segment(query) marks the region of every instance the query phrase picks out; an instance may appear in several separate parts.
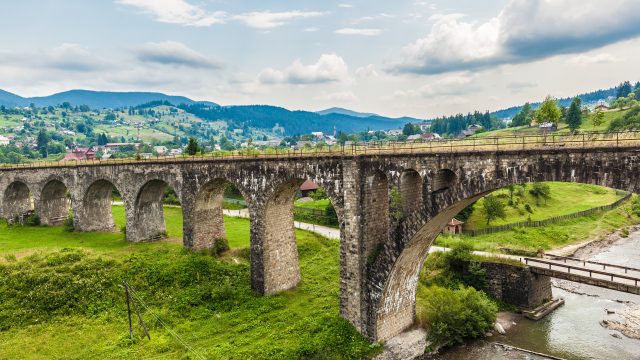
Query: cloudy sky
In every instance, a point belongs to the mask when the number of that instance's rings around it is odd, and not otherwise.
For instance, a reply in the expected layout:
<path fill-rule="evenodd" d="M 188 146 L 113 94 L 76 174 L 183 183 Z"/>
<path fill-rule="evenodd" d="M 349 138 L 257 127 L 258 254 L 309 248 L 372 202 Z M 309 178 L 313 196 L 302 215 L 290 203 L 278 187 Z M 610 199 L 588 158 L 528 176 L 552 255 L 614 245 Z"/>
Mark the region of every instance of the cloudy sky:
<path fill-rule="evenodd" d="M 316 110 L 336 106 L 393 116 L 407 115 L 425 117 L 477 110 L 493 110 L 544 98 L 546 94 L 562 97 L 610 86 L 625 80 L 640 81 L 640 0 L 486 0 L 433 1 L 411 0 L 378 1 L 352 0 L 329 1 L 152 0 L 23 0 L 3 3 L 0 25 L 0 88 L 24 96 L 38 96 L 76 88 L 121 91 L 157 91 L 225 104 L 272 104 L 294 109 Z"/>

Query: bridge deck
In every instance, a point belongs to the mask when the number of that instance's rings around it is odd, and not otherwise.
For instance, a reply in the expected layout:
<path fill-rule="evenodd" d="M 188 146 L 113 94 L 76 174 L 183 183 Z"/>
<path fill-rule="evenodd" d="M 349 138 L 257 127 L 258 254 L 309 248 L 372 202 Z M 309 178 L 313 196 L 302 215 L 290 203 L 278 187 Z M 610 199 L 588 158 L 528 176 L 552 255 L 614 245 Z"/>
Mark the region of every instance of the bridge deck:
<path fill-rule="evenodd" d="M 137 159 L 128 158 L 124 159 L 34 162 L 17 164 L 0 164 L 0 169 L 9 168 L 34 168 L 126 164 L 144 162 L 150 163 L 159 162 L 174 162 L 267 159 L 279 159 L 309 157 L 348 157 L 368 155 L 440 154 L 480 152 L 539 150 L 586 149 L 636 149 L 640 147 L 640 132 L 632 131 L 625 132 L 592 132 L 576 134 L 539 134 L 533 135 L 454 139 L 404 142 L 390 141 L 344 145 L 329 145 L 300 149 L 275 148 L 263 149 L 246 149 L 234 151 L 219 151 L 202 155 L 192 156 L 181 155 L 175 156 L 159 156 Z"/>
<path fill-rule="evenodd" d="M 547 259 L 535 258 L 522 258 L 521 261 L 528 265 L 534 273 L 536 273 L 557 278 L 615 290 L 640 295 L 640 269 L 591 261 L 586 261 L 578 259 L 551 255 L 547 255 Z"/>

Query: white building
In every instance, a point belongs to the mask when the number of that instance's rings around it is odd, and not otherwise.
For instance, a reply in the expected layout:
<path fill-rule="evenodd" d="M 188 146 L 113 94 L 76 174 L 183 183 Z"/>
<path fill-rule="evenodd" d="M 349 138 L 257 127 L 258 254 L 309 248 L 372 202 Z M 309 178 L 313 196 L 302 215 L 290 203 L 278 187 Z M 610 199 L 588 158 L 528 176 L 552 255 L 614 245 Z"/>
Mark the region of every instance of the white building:
<path fill-rule="evenodd" d="M 9 145 L 10 139 L 4 136 L 0 135 L 0 146 L 5 146 Z"/>

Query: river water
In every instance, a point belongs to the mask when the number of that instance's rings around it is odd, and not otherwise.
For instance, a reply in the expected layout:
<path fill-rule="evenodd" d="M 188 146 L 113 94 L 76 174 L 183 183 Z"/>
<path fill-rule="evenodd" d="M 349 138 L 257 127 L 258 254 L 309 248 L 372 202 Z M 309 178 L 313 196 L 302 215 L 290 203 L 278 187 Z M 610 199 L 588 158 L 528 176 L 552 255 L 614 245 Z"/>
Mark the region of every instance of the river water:
<path fill-rule="evenodd" d="M 629 311 L 640 311 L 640 296 L 561 280 L 551 280 L 554 282 L 553 295 L 565 299 L 565 305 L 561 307 L 540 321 L 532 321 L 524 318 L 505 335 L 500 335 L 454 348 L 436 358 L 446 360 L 476 359 L 481 360 L 508 359 L 542 359 L 538 357 L 530 357 L 508 351 L 491 343 L 495 341 L 533 351 L 571 360 L 584 359 L 623 360 L 640 359 L 640 340 L 628 338 L 616 331 L 607 329 L 600 325 L 601 320 L 612 320 L 624 323 L 630 320 L 622 315 Z M 640 268 L 640 232 L 636 232 L 589 259 L 591 260 Z"/>

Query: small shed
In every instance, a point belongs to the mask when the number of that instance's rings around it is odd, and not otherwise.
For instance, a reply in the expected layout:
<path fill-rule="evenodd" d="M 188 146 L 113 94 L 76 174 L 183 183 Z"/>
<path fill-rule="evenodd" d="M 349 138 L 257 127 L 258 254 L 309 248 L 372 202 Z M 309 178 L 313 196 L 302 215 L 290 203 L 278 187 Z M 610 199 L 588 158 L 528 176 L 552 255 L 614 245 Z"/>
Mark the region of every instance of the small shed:
<path fill-rule="evenodd" d="M 455 218 L 452 218 L 447 224 L 445 230 L 445 232 L 450 234 L 451 235 L 462 234 L 462 224 L 464 224 L 465 223 Z"/>
<path fill-rule="evenodd" d="M 306 180 L 300 187 L 300 190 L 302 197 L 307 197 L 312 192 L 318 189 L 318 185 L 310 180 Z"/>

